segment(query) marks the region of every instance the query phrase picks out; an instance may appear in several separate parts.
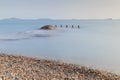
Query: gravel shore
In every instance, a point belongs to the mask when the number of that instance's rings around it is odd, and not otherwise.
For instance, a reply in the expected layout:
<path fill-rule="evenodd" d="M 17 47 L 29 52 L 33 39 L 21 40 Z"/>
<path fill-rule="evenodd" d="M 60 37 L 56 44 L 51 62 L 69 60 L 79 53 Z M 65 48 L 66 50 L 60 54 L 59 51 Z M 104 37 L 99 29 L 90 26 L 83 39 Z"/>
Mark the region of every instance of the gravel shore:
<path fill-rule="evenodd" d="M 120 76 L 113 73 L 109 73 L 105 71 L 96 70 L 92 69 L 86 67 L 73 64 L 70 64 L 56 61 L 41 59 L 31 58 L 23 56 L 8 55 L 4 54 L 0 54 L 0 80 L 120 80 Z"/>

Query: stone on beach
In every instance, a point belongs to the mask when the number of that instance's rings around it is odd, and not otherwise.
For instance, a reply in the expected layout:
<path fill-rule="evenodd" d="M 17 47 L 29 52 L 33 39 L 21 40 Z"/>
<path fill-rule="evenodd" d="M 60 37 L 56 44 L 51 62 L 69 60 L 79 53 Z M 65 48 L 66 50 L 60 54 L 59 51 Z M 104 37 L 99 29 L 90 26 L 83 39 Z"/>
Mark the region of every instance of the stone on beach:
<path fill-rule="evenodd" d="M 0 80 L 120 80 L 120 76 L 113 73 L 110 73 L 103 71 L 91 69 L 86 67 L 73 64 L 69 64 L 67 63 L 54 61 L 50 60 L 42 59 L 31 58 L 23 56 L 16 56 L 12 55 L 0 54 Z"/>

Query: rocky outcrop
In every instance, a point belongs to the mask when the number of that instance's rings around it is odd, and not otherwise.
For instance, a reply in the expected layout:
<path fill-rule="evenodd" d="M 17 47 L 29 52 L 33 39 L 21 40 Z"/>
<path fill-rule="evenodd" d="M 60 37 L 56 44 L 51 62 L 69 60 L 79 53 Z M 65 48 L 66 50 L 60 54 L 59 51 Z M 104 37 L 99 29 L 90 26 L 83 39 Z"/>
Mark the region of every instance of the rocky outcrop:
<path fill-rule="evenodd" d="M 57 27 L 50 25 L 46 25 L 44 26 L 39 29 L 48 30 L 53 30 Z"/>

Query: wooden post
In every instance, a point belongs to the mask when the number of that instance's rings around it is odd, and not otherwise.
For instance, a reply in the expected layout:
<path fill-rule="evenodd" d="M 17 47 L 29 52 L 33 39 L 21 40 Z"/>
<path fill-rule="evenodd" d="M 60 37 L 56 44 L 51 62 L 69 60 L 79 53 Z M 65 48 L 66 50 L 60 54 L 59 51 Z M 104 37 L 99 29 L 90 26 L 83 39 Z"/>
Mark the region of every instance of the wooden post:
<path fill-rule="evenodd" d="M 73 24 L 72 27 L 73 28 L 74 28 Z"/>
<path fill-rule="evenodd" d="M 60 27 L 62 28 L 62 24 Z"/>
<path fill-rule="evenodd" d="M 66 25 L 66 28 L 68 28 L 68 25 Z"/>
<path fill-rule="evenodd" d="M 54 26 L 57 27 L 57 25 Z"/>
<path fill-rule="evenodd" d="M 79 24 L 78 27 L 79 28 L 80 28 Z"/>

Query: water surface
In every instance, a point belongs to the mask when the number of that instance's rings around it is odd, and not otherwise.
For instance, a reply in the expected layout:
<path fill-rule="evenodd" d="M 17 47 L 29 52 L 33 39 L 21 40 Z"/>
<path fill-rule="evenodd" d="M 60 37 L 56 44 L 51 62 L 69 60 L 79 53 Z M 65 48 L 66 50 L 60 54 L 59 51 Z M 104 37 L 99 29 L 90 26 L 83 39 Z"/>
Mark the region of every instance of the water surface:
<path fill-rule="evenodd" d="M 63 60 L 67 62 L 80 64 L 82 65 L 103 69 L 107 69 L 108 71 L 112 71 L 118 73 L 120 73 L 120 47 L 120 35 L 119 37 L 120 31 L 120 21 L 118 20 L 81 20 L 55 21 L 56 20 L 49 22 L 50 21 L 44 22 L 36 22 L 30 23 L 32 22 L 12 23 L 0 23 L 0 51 L 9 54 L 14 54 L 21 55 L 38 57 L 43 58 L 47 58 L 59 60 Z M 66 24 L 70 26 L 73 25 L 78 26 L 76 25 L 80 24 L 80 29 L 74 28 L 58 28 L 55 30 L 49 31 L 41 30 L 37 30 L 42 26 L 46 24 L 61 25 L 61 23 L 64 27 Z"/>

